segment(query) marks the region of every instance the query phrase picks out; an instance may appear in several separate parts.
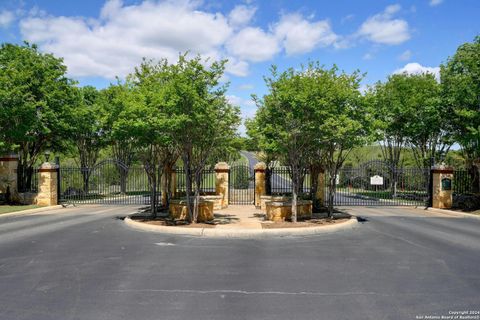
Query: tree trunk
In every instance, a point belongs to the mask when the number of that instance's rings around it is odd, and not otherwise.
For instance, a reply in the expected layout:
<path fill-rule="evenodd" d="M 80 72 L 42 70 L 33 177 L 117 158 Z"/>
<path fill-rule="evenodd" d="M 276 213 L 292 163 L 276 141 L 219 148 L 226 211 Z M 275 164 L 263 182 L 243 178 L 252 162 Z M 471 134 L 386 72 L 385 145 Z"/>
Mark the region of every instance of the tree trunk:
<path fill-rule="evenodd" d="M 190 158 L 187 154 L 187 156 L 182 156 L 182 157 L 184 164 L 185 178 L 186 198 L 189 222 L 193 222 L 193 214 L 191 202 L 192 188 L 191 178 L 190 167 Z"/>
<path fill-rule="evenodd" d="M 480 184 L 479 169 L 480 163 L 477 164 L 473 163 L 471 165 L 470 163 L 468 170 L 471 180 L 471 192 L 474 193 L 480 193 Z"/>
<path fill-rule="evenodd" d="M 91 169 L 89 168 L 81 168 L 81 170 L 83 181 L 83 191 L 85 195 L 88 195 L 89 191 L 89 182 L 91 173 Z"/>
<path fill-rule="evenodd" d="M 168 166 L 166 170 L 166 177 L 165 181 L 166 185 L 166 206 L 167 210 L 169 208 L 169 204 L 172 197 L 172 192 L 171 188 L 172 184 L 172 177 L 174 172 L 174 168 L 172 166 Z"/>
<path fill-rule="evenodd" d="M 195 172 L 195 192 L 193 216 L 193 222 L 196 223 L 198 222 L 200 198 L 201 179 L 202 173 L 200 169 L 199 171 Z"/>
<path fill-rule="evenodd" d="M 398 176 L 396 168 L 390 168 L 391 171 L 390 178 L 391 179 L 390 184 L 392 192 L 392 197 L 394 200 L 397 196 L 397 184 Z"/>
<path fill-rule="evenodd" d="M 120 179 L 120 190 L 121 194 L 126 194 L 127 192 L 127 180 L 129 169 L 124 168 L 120 166 L 118 166 L 118 168 Z"/>
<path fill-rule="evenodd" d="M 328 217 L 331 218 L 333 217 L 333 205 L 335 192 L 336 186 L 336 172 L 331 172 L 330 174 L 329 181 L 328 200 Z"/>
<path fill-rule="evenodd" d="M 320 209 L 321 205 L 320 201 L 316 198 L 316 196 L 319 186 L 319 182 L 318 177 L 321 171 L 321 167 L 316 165 L 312 165 L 310 168 L 310 175 L 311 183 L 310 196 L 312 200 L 314 211 L 318 211 Z"/>
<path fill-rule="evenodd" d="M 156 218 L 157 204 L 157 196 L 156 198 L 157 188 L 156 175 L 154 172 L 153 177 L 151 189 L 151 205 L 150 203 L 151 211 L 151 218 L 154 219 Z"/>
<path fill-rule="evenodd" d="M 297 205 L 298 195 L 297 188 L 298 190 L 297 183 L 298 182 L 292 181 L 293 185 L 292 192 L 292 212 L 291 219 L 292 223 L 296 223 L 297 221 Z"/>

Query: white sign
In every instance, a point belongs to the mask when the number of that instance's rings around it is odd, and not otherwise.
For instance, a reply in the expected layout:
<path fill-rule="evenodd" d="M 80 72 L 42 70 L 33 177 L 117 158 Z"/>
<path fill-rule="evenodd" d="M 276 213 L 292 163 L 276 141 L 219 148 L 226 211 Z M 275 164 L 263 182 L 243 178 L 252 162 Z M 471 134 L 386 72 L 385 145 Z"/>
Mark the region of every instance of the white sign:
<path fill-rule="evenodd" d="M 340 177 L 338 173 L 336 176 L 336 185 L 339 185 L 340 181 Z"/>
<path fill-rule="evenodd" d="M 383 177 L 382 177 L 378 175 L 374 175 L 376 176 L 370 177 L 370 184 L 373 185 L 383 185 Z"/>

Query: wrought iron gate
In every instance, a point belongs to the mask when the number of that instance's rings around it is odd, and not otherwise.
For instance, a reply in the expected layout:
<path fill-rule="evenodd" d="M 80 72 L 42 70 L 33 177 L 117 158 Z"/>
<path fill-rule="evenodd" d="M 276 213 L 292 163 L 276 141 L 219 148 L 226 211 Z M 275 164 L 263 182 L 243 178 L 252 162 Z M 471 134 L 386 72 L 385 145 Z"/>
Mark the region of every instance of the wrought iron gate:
<path fill-rule="evenodd" d="M 105 160 L 91 168 L 69 167 L 60 167 L 59 172 L 60 177 L 59 196 L 60 202 L 67 203 L 90 204 L 110 204 L 114 205 L 129 204 L 149 205 L 151 195 L 148 177 L 143 167 L 138 166 L 134 167 L 128 167 L 124 163 L 114 160 Z M 160 197 L 159 190 L 156 197 Z M 160 185 L 158 185 L 158 190 L 160 189 Z"/>
<path fill-rule="evenodd" d="M 334 201 L 335 206 L 424 206 L 428 200 L 428 192 L 429 170 L 421 168 L 395 168 L 383 161 L 375 160 L 366 162 L 357 167 L 345 167 L 340 170 L 335 178 L 336 190 Z M 330 176 L 327 171 L 325 179 L 327 194 Z"/>
<path fill-rule="evenodd" d="M 236 205 L 254 205 L 255 199 L 255 176 L 253 171 L 248 164 L 235 164 L 230 168 L 229 179 L 229 204 Z"/>

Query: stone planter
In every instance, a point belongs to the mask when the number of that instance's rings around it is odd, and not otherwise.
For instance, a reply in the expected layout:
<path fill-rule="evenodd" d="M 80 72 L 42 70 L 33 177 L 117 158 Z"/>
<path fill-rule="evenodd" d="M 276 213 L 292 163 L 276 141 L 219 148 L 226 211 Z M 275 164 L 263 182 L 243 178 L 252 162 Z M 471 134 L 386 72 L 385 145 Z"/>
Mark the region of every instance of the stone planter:
<path fill-rule="evenodd" d="M 292 211 L 292 204 L 290 199 L 287 201 L 266 201 L 266 219 L 275 222 L 279 222 L 291 219 Z M 302 219 L 311 218 L 312 214 L 312 200 L 297 200 L 297 219 Z"/>
<path fill-rule="evenodd" d="M 169 207 L 169 214 L 171 218 L 178 220 L 188 220 L 188 213 L 187 204 L 185 200 L 171 200 Z M 214 213 L 213 215 L 214 207 L 214 201 L 201 200 L 199 206 L 199 212 L 197 221 L 202 222 L 209 221 L 214 219 Z"/>
<path fill-rule="evenodd" d="M 281 196 L 263 195 L 265 196 L 260 196 L 260 207 L 263 212 L 266 212 L 266 202 L 271 201 L 287 201 L 291 200 L 291 197 L 285 196 Z"/>
<path fill-rule="evenodd" d="M 216 210 L 220 210 L 227 207 L 228 206 L 222 206 L 223 200 L 222 202 L 223 198 L 221 195 L 202 195 L 201 198 L 201 200 L 210 201 L 214 202 L 214 206 L 213 209 Z"/>

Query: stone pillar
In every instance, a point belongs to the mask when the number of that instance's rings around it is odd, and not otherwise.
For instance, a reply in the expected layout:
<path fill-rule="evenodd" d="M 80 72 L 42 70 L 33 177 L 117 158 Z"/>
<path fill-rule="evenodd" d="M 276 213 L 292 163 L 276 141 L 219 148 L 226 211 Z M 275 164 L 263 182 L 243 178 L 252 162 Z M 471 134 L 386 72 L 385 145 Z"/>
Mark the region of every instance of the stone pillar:
<path fill-rule="evenodd" d="M 225 162 L 220 162 L 215 165 L 215 170 L 216 176 L 215 185 L 216 195 L 222 196 L 221 203 L 222 208 L 228 207 L 229 199 L 229 173 L 230 169 L 229 165 Z"/>
<path fill-rule="evenodd" d="M 46 162 L 40 166 L 39 171 L 40 176 L 39 179 L 39 183 L 37 201 L 38 206 L 50 206 L 57 205 L 58 203 L 57 185 L 58 165 Z"/>
<path fill-rule="evenodd" d="M 17 155 L 0 156 L 0 193 L 6 193 L 8 187 L 9 187 L 11 195 L 14 196 L 18 194 L 17 189 L 17 172 L 18 164 L 19 160 Z"/>
<path fill-rule="evenodd" d="M 265 175 L 266 165 L 264 162 L 259 162 L 254 166 L 255 178 L 255 204 L 256 208 L 260 208 L 261 206 L 261 196 L 267 195 L 266 194 L 266 179 Z"/>
<path fill-rule="evenodd" d="M 454 170 L 452 168 L 448 168 L 443 165 L 432 168 L 432 189 L 432 207 L 435 208 L 447 209 L 452 207 L 453 199 L 453 174 Z"/>
<path fill-rule="evenodd" d="M 317 189 L 315 194 L 315 198 L 318 203 L 322 206 L 325 206 L 325 172 L 326 171 L 322 170 L 318 173 L 317 182 Z"/>

